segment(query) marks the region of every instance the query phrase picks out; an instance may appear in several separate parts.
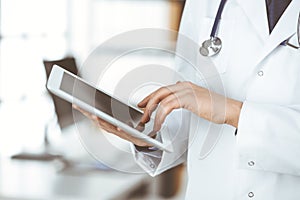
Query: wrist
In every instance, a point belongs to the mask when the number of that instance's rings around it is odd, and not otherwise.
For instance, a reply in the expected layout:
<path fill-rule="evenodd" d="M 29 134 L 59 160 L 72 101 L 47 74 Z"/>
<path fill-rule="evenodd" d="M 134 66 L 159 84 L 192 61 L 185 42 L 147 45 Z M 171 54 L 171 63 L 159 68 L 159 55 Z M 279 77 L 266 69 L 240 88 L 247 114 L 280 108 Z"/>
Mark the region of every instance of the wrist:
<path fill-rule="evenodd" d="M 226 106 L 226 111 L 225 124 L 231 125 L 232 126 L 236 128 L 238 127 L 238 125 L 240 114 L 242 107 L 243 103 L 242 102 L 231 99 L 227 99 Z"/>

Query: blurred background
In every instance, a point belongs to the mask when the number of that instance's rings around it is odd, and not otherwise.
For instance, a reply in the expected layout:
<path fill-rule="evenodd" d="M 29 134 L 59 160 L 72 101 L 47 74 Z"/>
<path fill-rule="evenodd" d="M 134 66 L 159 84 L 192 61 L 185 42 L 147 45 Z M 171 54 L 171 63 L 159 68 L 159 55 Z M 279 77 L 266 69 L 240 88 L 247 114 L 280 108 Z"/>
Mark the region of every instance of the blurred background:
<path fill-rule="evenodd" d="M 113 36 L 124 32 L 142 28 L 157 28 L 178 30 L 184 4 L 184 0 L 0 0 L 0 199 L 183 199 L 186 179 L 185 172 L 185 166 L 179 166 L 157 177 L 153 178 L 143 173 L 129 174 L 112 169 L 105 163 L 98 162 L 91 157 L 80 143 L 78 136 L 78 127 L 75 126 L 70 105 L 48 93 L 45 87 L 47 76 L 53 64 L 57 63 L 76 73 L 90 53 L 100 44 Z M 123 162 L 120 155 L 115 149 L 107 149 L 108 162 Z M 80 124 L 88 133 L 99 132 L 91 122 L 82 118 Z M 114 139 L 117 144 L 127 147 L 125 142 Z M 139 168 L 134 163 L 130 163 L 127 168 Z M 133 59 L 147 59 L 143 56 Z"/>

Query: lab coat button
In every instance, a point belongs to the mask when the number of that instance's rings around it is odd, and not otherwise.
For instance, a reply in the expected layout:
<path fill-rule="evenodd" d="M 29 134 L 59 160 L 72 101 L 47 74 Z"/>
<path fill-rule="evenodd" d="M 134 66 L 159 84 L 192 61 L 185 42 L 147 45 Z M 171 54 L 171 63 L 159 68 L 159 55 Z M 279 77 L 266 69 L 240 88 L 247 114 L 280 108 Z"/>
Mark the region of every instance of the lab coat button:
<path fill-rule="evenodd" d="M 249 161 L 248 164 L 250 166 L 254 166 L 255 164 L 255 162 L 253 161 Z"/>
<path fill-rule="evenodd" d="M 249 192 L 248 195 L 249 198 L 253 198 L 254 197 L 254 193 L 253 192 Z"/>
<path fill-rule="evenodd" d="M 257 75 L 258 73 L 258 76 L 262 77 L 264 74 L 265 73 L 261 70 L 262 71 L 258 71 Z"/>
<path fill-rule="evenodd" d="M 152 163 L 151 162 L 150 166 L 153 170 L 155 167 L 156 166 Z"/>

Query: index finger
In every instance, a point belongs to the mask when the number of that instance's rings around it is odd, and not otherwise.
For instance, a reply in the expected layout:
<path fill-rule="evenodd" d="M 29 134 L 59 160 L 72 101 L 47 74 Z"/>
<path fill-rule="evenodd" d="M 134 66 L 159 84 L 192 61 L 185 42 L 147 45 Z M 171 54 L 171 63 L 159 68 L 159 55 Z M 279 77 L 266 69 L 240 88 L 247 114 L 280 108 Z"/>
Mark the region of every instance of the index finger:
<path fill-rule="evenodd" d="M 143 100 L 137 105 L 142 106 L 146 109 L 144 109 L 144 114 L 141 120 L 141 122 L 145 123 L 149 121 L 152 113 L 156 108 L 160 102 L 171 94 L 175 93 L 179 91 L 180 91 L 186 87 L 185 84 L 181 83 L 182 82 L 177 82 L 176 84 L 159 88 L 159 89 L 152 93 Z"/>
<path fill-rule="evenodd" d="M 152 113 L 156 108 L 157 106 L 160 102 L 162 100 L 166 97 L 172 93 L 172 91 L 166 87 L 162 87 L 152 93 L 142 101 L 139 105 L 145 106 L 144 107 L 144 113 L 142 117 L 141 122 L 144 123 L 148 122 Z"/>

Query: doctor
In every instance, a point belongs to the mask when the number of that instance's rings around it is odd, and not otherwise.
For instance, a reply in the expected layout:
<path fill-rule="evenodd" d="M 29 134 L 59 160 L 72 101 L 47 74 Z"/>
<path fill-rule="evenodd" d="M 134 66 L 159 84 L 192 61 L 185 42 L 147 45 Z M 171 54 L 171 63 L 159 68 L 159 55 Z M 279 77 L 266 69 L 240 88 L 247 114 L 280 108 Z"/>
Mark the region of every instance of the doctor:
<path fill-rule="evenodd" d="M 152 175 L 156 175 L 169 168 L 174 166 L 187 159 L 188 177 L 188 185 L 185 199 L 207 200 L 234 199 L 241 200 L 245 199 L 268 200 L 300 200 L 300 61 L 299 36 L 299 24 L 300 0 L 287 1 L 283 0 L 227 0 L 218 23 L 216 34 L 211 35 L 220 38 L 222 42 L 222 47 L 220 51 L 211 57 L 219 73 L 226 93 L 226 97 L 198 85 L 196 80 L 192 79 L 188 82 L 181 82 L 158 90 L 146 97 L 138 106 L 146 108 L 142 121 L 147 122 L 152 108 L 160 102 L 156 115 L 155 129 L 159 130 L 167 115 L 176 109 L 182 108 L 195 114 L 182 123 L 189 124 L 182 134 L 193 135 L 193 140 L 176 142 L 176 149 L 183 149 L 188 146 L 187 158 L 184 154 L 178 159 L 174 159 L 179 150 L 172 154 L 163 152 L 161 157 L 153 156 L 140 150 L 135 150 L 137 162 Z M 187 0 L 181 24 L 180 33 L 188 37 L 200 45 L 209 38 L 221 0 Z M 200 158 L 200 152 L 209 126 L 221 127 L 221 136 L 212 151 L 204 158 Z M 103 128 L 140 146 L 147 145 L 129 136 L 117 128 L 93 116 L 89 115 Z M 226 100 L 225 107 L 226 113 L 220 112 L 212 106 L 211 96 Z M 196 129 L 192 122 L 194 117 L 202 123 Z M 180 66 L 180 73 L 187 73 L 187 66 Z M 167 165 L 163 163 L 172 163 Z"/>

